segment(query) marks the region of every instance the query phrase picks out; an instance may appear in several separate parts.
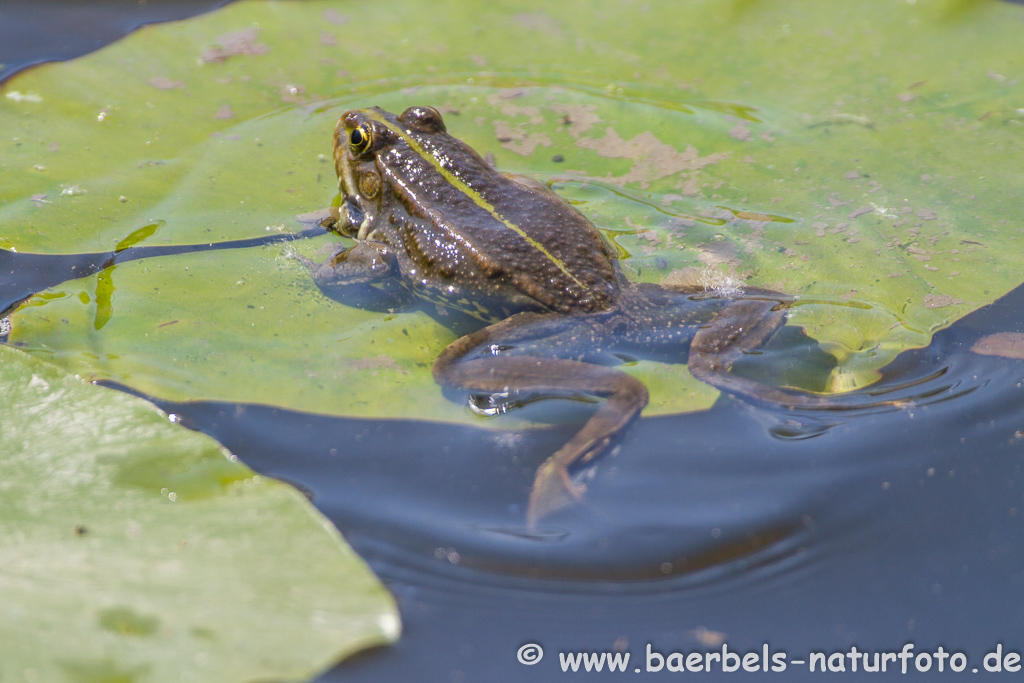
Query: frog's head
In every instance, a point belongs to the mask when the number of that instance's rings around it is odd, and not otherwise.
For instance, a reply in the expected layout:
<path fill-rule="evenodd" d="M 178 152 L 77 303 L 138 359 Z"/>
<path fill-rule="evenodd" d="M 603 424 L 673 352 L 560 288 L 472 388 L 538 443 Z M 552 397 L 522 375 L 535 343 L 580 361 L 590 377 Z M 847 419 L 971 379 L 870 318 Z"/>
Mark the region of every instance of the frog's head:
<path fill-rule="evenodd" d="M 389 164 L 399 163 L 387 153 L 397 147 L 417 146 L 416 137 L 421 134 L 444 133 L 446 129 L 440 113 L 432 107 L 410 107 L 398 117 L 377 107 L 349 111 L 342 115 L 336 127 L 333 142 L 333 154 L 342 200 L 333 230 L 356 239 L 365 239 L 381 212 L 385 197 L 393 191 L 391 176 L 385 172 Z"/>

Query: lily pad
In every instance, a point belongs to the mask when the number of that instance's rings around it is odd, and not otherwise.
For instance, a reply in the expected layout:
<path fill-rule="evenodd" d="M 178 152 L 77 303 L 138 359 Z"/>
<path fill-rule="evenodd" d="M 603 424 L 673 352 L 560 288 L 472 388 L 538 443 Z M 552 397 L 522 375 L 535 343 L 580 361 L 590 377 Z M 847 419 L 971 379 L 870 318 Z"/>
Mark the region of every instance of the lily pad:
<path fill-rule="evenodd" d="M 0 680 L 102 682 L 306 680 L 347 654 L 397 638 L 399 621 L 392 598 L 333 528 L 294 488 L 254 474 L 209 438 L 175 425 L 146 402 L 117 391 L 88 385 L 51 365 L 0 345 L 0 464 L 4 473 L 0 497 Z"/>
<path fill-rule="evenodd" d="M 337 192 L 330 160 L 330 134 L 339 113 L 351 107 L 432 104 L 444 112 L 449 129 L 507 170 L 549 183 L 621 246 L 623 270 L 634 280 L 669 281 L 685 269 L 800 295 L 789 322 L 804 327 L 837 362 L 822 385 L 833 392 L 864 386 L 901 350 L 926 345 L 935 331 L 1020 284 L 1024 270 L 1024 215 L 1018 193 L 1024 182 L 1024 54 L 1017 48 L 1024 7 L 999 2 L 870 0 L 839 5 L 780 0 L 645 4 L 589 3 L 585 12 L 564 4 L 520 3 L 513 9 L 486 3 L 276 3 L 251 0 L 190 21 L 151 27 L 80 61 L 36 69 L 6 83 L 0 103 L 0 148 L 2 247 L 51 253 L 110 250 L 145 225 L 159 224 L 144 244 L 180 244 L 241 239 L 300 227 L 294 216 L 325 207 Z M 159 396 L 257 401 L 338 414 L 478 421 L 465 409 L 443 400 L 428 371 L 434 356 L 454 336 L 442 323 L 418 313 L 360 311 L 320 297 L 299 265 L 268 248 L 134 263 L 49 291 L 13 316 L 12 342 L 87 376 L 111 378 Z M 703 408 L 717 396 L 678 367 L 643 361 L 630 369 L 653 389 L 649 414 Z M 296 247 L 312 258 L 327 237 Z M 170 346 L 145 341 L 164 335 Z"/>

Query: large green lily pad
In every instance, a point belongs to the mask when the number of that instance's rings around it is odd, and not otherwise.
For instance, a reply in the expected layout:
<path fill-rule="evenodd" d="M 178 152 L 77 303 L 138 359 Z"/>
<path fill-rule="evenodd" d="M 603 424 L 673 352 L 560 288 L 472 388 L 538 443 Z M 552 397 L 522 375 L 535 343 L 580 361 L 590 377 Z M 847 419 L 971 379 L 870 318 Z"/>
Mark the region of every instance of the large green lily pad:
<path fill-rule="evenodd" d="M 508 171 L 530 175 L 569 198 L 622 248 L 624 270 L 636 280 L 663 281 L 690 267 L 712 282 L 728 278 L 801 295 L 790 322 L 805 327 L 837 361 L 827 386 L 836 391 L 864 385 L 901 350 L 927 344 L 933 332 L 1021 283 L 1024 167 L 1024 54 L 1018 48 L 1024 8 L 1000 2 L 870 0 L 858 3 L 808 3 L 791 0 L 708 1 L 688 3 L 452 3 L 242 2 L 190 22 L 152 27 L 78 62 L 35 69 L 6 84 L 0 104 L 1 143 L 0 245 L 24 251 L 67 252 L 109 250 L 145 225 L 157 225 L 145 245 L 219 241 L 299 228 L 295 216 L 326 206 L 336 193 L 328 141 L 338 114 L 349 107 L 430 104 L 444 111 L 449 128 Z M 14 315 L 12 341 L 82 374 L 112 378 L 163 397 L 258 401 L 339 414 L 469 420 L 469 411 L 444 401 L 429 374 L 430 362 L 453 334 L 422 314 L 360 312 L 320 297 L 302 269 L 278 247 L 137 262 L 57 288 Z M 629 368 L 653 389 L 649 414 L 706 407 L 716 394 L 676 366 L 644 362 Z M 333 237 L 295 245 L 311 257 Z"/>
<path fill-rule="evenodd" d="M 229 456 L 214 440 L 175 425 L 146 402 L 117 391 L 90 386 L 43 361 L 0 345 L 0 468 L 0 681 L 116 682 L 306 680 L 352 651 L 392 641 L 398 634 L 398 617 L 392 598 L 334 529 L 295 489 L 256 474 Z"/>

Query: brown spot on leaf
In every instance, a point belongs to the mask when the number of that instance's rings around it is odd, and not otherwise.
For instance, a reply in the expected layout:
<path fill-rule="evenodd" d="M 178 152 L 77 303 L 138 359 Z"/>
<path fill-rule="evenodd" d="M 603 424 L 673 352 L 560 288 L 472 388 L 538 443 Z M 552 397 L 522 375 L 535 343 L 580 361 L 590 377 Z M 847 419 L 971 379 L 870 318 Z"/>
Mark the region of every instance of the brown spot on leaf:
<path fill-rule="evenodd" d="M 596 114 L 596 105 L 583 104 L 585 105 L 553 105 L 552 110 L 563 115 L 563 124 L 568 126 L 568 132 L 575 139 L 579 139 L 581 135 L 591 128 L 593 125 L 601 121 L 600 117 Z"/>
<path fill-rule="evenodd" d="M 678 187 L 680 188 L 684 197 L 695 197 L 700 195 L 700 187 L 696 180 L 692 178 L 686 178 Z"/>
<path fill-rule="evenodd" d="M 714 241 L 709 243 L 697 245 L 695 248 L 698 253 L 698 259 L 706 265 L 711 266 L 727 265 L 735 267 L 740 265 L 737 246 L 734 243 L 726 241 Z"/>
<path fill-rule="evenodd" d="M 941 308 L 953 305 L 963 304 L 965 300 L 946 295 L 927 294 L 924 298 L 923 304 L 925 308 Z"/>
<path fill-rule="evenodd" d="M 970 350 L 977 354 L 1016 359 L 1024 359 L 1024 333 L 1011 333 L 1005 332 L 986 336 L 976 341 Z"/>
<path fill-rule="evenodd" d="M 337 41 L 336 37 L 332 34 L 328 32 L 322 32 L 320 35 L 320 44 L 327 46 L 333 46 L 337 45 Z"/>
<path fill-rule="evenodd" d="M 349 17 L 341 14 L 334 8 L 326 9 L 323 15 L 324 19 L 333 24 L 341 26 L 345 24 L 349 21 Z"/>
<path fill-rule="evenodd" d="M 751 140 L 752 136 L 750 129 L 746 127 L 743 123 L 739 123 L 728 131 L 729 136 L 736 140 L 745 141 Z"/>
<path fill-rule="evenodd" d="M 853 219 L 865 214 L 873 212 L 871 206 L 863 206 L 848 214 L 848 219 Z"/>
<path fill-rule="evenodd" d="M 932 220 L 936 219 L 937 215 L 934 211 L 926 208 L 918 210 L 917 214 L 918 217 L 924 220 Z"/>
<path fill-rule="evenodd" d="M 695 147 L 688 145 L 685 151 L 681 152 L 657 139 L 651 132 L 645 131 L 630 139 L 622 139 L 615 130 L 609 127 L 603 138 L 580 138 L 576 144 L 583 149 L 589 149 L 606 158 L 626 158 L 635 161 L 631 170 L 622 176 L 607 178 L 613 182 L 620 184 L 638 182 L 644 187 L 650 182 L 683 171 L 694 171 L 716 163 L 727 157 L 728 153 L 715 153 L 701 157 Z M 689 183 L 683 185 L 683 192 L 689 196 Z"/>
<path fill-rule="evenodd" d="M 493 123 L 497 139 L 501 142 L 503 147 L 523 156 L 529 156 L 539 144 L 549 148 L 552 143 L 547 135 L 540 133 L 527 133 L 523 124 L 514 127 L 506 121 L 496 119 Z"/>
<path fill-rule="evenodd" d="M 488 103 L 492 106 L 499 107 L 501 112 L 506 116 L 513 117 L 525 117 L 529 119 L 528 123 L 531 125 L 537 125 L 543 123 L 544 117 L 539 106 L 528 105 L 524 106 L 515 104 L 511 102 L 524 94 L 522 90 L 514 89 L 508 89 L 492 95 L 488 97 Z"/>
<path fill-rule="evenodd" d="M 235 113 L 230 106 L 225 104 L 221 106 L 215 114 L 213 119 L 229 119 L 235 116 Z"/>
<path fill-rule="evenodd" d="M 166 77 L 154 77 L 149 80 L 149 84 L 154 87 L 162 90 L 185 89 L 185 83 L 181 81 L 176 81 Z"/>
<path fill-rule="evenodd" d="M 231 56 L 240 55 L 250 56 L 262 54 L 269 52 L 269 47 L 257 41 L 260 28 L 252 27 L 243 30 L 223 34 L 217 38 L 217 44 L 204 50 L 201 55 L 201 59 L 205 62 L 222 62 Z"/>

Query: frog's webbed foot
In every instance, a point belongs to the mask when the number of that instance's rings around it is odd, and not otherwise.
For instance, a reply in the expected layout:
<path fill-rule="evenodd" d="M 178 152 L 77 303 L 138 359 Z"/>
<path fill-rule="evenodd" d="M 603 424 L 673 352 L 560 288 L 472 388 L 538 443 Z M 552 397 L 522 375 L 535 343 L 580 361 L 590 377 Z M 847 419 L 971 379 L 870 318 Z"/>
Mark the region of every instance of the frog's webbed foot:
<path fill-rule="evenodd" d="M 574 484 L 566 468 L 556 465 L 553 455 L 539 467 L 536 473 L 534 483 L 530 494 L 526 517 L 527 526 L 531 529 L 535 528 L 537 521 L 551 513 L 574 504 L 581 502 L 586 491 L 586 487 L 581 484 Z"/>
<path fill-rule="evenodd" d="M 577 434 L 538 468 L 530 495 L 526 517 L 528 527 L 533 528 L 538 520 L 552 512 L 580 501 L 586 488 L 572 482 L 567 468 L 576 463 L 586 463 L 606 450 L 616 436 L 626 429 L 648 402 L 648 392 L 644 384 L 627 374 L 614 369 L 566 360 L 550 360 L 537 364 L 539 369 L 549 365 L 544 371 L 550 376 L 556 372 L 562 375 L 566 386 L 608 398 Z M 586 373 L 588 385 L 581 389 L 580 377 L 578 373 Z M 555 368 L 549 367 L 552 363 L 557 364 Z M 586 368 L 577 370 L 575 366 Z"/>
<path fill-rule="evenodd" d="M 548 322 L 545 315 L 522 313 L 456 340 L 447 347 L 434 364 L 433 373 L 437 383 L 478 392 L 499 393 L 514 390 L 538 393 L 559 394 L 569 391 L 596 395 L 607 399 L 576 435 L 538 468 L 530 495 L 526 519 L 528 526 L 533 527 L 541 517 L 581 499 L 584 490 L 572 483 L 568 470 L 573 464 L 589 461 L 604 451 L 616 436 L 629 425 L 647 403 L 649 394 L 643 383 L 616 369 L 573 360 L 532 355 L 516 356 L 495 355 L 481 358 L 463 359 L 476 350 L 489 347 L 497 349 L 519 336 L 532 337 L 542 336 Z M 560 319 L 551 323 L 564 326 L 565 321 Z"/>
<path fill-rule="evenodd" d="M 688 368 L 695 377 L 731 395 L 764 401 L 788 407 L 823 408 L 835 406 L 834 399 L 772 387 L 731 373 L 730 369 L 743 354 L 757 351 L 785 323 L 784 298 L 760 298 L 738 299 L 723 310 L 706 326 L 701 328 L 695 335 L 689 349 Z"/>

